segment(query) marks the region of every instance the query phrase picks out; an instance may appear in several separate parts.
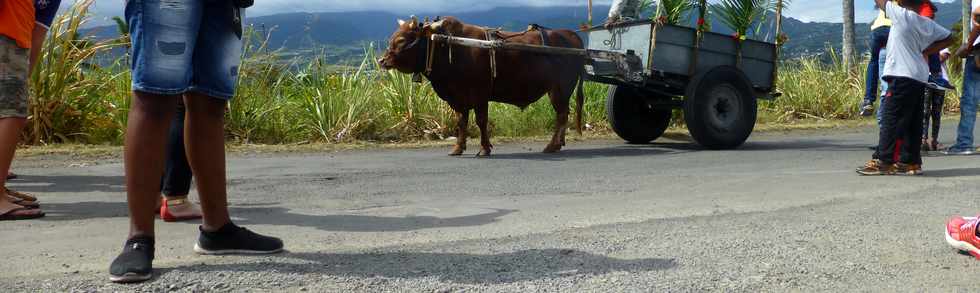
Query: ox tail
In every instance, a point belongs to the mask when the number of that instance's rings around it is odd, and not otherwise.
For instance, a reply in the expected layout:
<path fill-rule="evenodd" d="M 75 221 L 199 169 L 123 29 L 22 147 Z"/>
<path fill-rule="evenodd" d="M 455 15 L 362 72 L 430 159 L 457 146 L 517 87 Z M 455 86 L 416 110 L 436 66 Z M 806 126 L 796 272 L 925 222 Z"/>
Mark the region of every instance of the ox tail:
<path fill-rule="evenodd" d="M 583 70 L 578 79 L 577 87 L 576 106 L 576 111 L 575 121 L 577 129 L 577 133 L 582 136 L 583 130 L 583 122 L 584 94 L 584 83 L 585 75 Z"/>

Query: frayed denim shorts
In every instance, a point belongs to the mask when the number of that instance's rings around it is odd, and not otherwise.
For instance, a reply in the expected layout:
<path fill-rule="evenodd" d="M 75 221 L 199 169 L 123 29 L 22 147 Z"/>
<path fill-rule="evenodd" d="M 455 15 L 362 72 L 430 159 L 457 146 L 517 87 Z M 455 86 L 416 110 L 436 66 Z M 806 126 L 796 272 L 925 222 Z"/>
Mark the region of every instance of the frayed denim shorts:
<path fill-rule="evenodd" d="M 164 95 L 177 95 L 193 92 L 220 99 L 227 100 L 234 96 L 241 61 L 242 49 L 240 11 L 230 0 L 127 0 L 125 9 L 131 40 L 131 55 L 132 87 L 134 91 Z"/>

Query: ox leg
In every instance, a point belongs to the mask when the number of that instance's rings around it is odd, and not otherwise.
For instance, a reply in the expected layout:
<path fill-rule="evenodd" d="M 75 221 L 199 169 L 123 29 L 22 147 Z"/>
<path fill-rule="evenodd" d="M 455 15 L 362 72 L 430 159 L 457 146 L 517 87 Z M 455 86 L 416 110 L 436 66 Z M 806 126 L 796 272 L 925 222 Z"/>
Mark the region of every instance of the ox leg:
<path fill-rule="evenodd" d="M 467 132 L 469 115 L 469 110 L 461 110 L 463 111 L 456 110 L 457 120 L 457 142 L 449 155 L 452 156 L 461 156 L 466 149 L 466 142 L 468 134 Z"/>
<path fill-rule="evenodd" d="M 565 144 L 565 136 L 568 125 L 569 107 L 569 95 L 556 90 L 549 93 L 549 97 L 556 113 L 556 121 L 554 133 L 552 139 L 543 152 L 546 153 L 557 153 Z"/>
<path fill-rule="evenodd" d="M 493 147 L 490 141 L 490 135 L 488 125 L 488 110 L 489 104 L 484 104 L 477 107 L 476 110 L 476 121 L 481 133 L 481 149 L 477 156 L 480 157 L 486 157 L 490 156 L 492 148 Z"/>

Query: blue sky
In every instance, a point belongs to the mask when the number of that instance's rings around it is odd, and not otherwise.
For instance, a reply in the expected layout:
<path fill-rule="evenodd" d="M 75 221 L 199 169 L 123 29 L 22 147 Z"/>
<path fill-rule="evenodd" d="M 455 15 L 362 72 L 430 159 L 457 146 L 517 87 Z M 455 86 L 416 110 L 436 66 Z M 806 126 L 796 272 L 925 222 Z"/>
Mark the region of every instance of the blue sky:
<path fill-rule="evenodd" d="M 483 10 L 498 6 L 532 5 L 537 6 L 568 5 L 585 5 L 587 0 L 352 0 L 256 0 L 256 6 L 249 10 L 249 15 L 264 15 L 277 13 L 307 11 L 347 11 L 380 10 L 406 14 L 421 14 L 438 11 L 442 12 Z M 841 0 L 794 0 L 786 15 L 805 21 L 822 21 L 837 22 L 841 21 L 840 13 L 841 9 Z M 873 0 L 855 0 L 857 22 L 868 22 L 874 17 Z M 122 0 L 97 0 L 96 8 L 98 15 L 121 15 Z M 613 0 L 593 0 L 598 4 L 608 4 Z M 938 2 L 950 2 L 956 0 L 941 0 Z M 72 0 L 62 0 L 67 4 Z M 712 2 L 717 0 L 708 0 Z"/>

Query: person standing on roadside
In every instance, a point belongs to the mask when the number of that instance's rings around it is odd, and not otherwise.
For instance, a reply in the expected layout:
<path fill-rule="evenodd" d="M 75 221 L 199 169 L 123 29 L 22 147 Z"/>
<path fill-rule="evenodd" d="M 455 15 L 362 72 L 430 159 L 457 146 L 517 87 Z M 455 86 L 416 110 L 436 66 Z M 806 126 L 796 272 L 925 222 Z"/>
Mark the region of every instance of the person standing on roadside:
<path fill-rule="evenodd" d="M 166 222 L 172 222 L 198 219 L 203 216 L 199 205 L 189 200 L 188 197 L 190 192 L 193 174 L 186 156 L 184 140 L 184 122 L 186 114 L 186 107 L 182 101 L 178 101 L 177 110 L 170 128 L 166 151 L 166 159 L 164 175 L 161 180 L 161 189 L 162 197 L 159 212 L 160 218 Z"/>
<path fill-rule="evenodd" d="M 27 121 L 29 92 L 28 87 L 28 80 L 38 57 L 49 27 L 52 22 L 60 4 L 60 0 L 0 0 L 0 174 L 6 174 L 0 181 L 0 220 L 18 220 L 44 217 L 36 197 L 6 188 L 6 181 L 12 177 L 9 171 L 21 133 Z"/>
<path fill-rule="evenodd" d="M 224 144 L 224 111 L 228 100 L 234 96 L 242 53 L 242 10 L 251 5 L 250 0 L 127 0 L 125 14 L 131 35 L 133 96 L 126 133 L 124 156 L 128 204 L 130 216 L 130 231 L 122 252 L 112 262 L 109 269 L 112 282 L 139 282 L 152 278 L 154 251 L 154 210 L 159 202 L 160 180 L 164 170 L 167 133 L 175 113 L 178 99 L 183 99 L 186 107 L 185 135 L 187 158 L 191 169 L 197 177 L 203 215 L 203 221 L 194 251 L 200 254 L 264 254 L 281 252 L 284 244 L 280 239 L 257 234 L 232 223 L 228 212 Z"/>
<path fill-rule="evenodd" d="M 862 168 L 856 171 L 862 175 L 890 175 L 897 174 L 922 175 L 921 143 L 925 90 L 930 74 L 929 66 L 926 57 L 937 53 L 952 42 L 951 32 L 932 20 L 917 13 L 924 0 L 900 0 L 896 3 L 885 0 L 875 0 L 879 7 L 883 7 L 888 18 L 892 20 L 892 27 L 888 38 L 886 66 L 882 74 L 884 80 L 889 83 L 886 96 L 882 103 L 882 119 L 880 129 L 879 144 L 871 160 Z"/>
<path fill-rule="evenodd" d="M 980 54 L 975 50 L 978 43 L 980 43 L 980 24 L 978 24 L 978 16 L 980 16 L 980 0 L 976 0 L 972 2 L 971 24 L 972 28 L 968 40 L 965 40 L 955 55 L 962 58 L 966 58 L 964 73 L 964 77 L 963 92 L 960 99 L 960 119 L 957 131 L 956 143 L 949 147 L 944 153 L 948 155 L 969 155 L 976 154 L 977 149 L 974 143 L 974 132 L 976 120 L 978 99 L 980 99 Z"/>
<path fill-rule="evenodd" d="M 33 0 L 35 9 L 35 22 L 32 34 L 30 53 L 30 70 L 32 73 L 35 68 L 36 62 L 40 56 L 40 52 L 50 26 L 54 19 L 60 6 L 61 0 Z M 17 179 L 18 175 L 8 170 L 6 173 L 6 180 Z M 27 198 L 34 198 L 28 195 Z"/>
<path fill-rule="evenodd" d="M 886 45 L 891 26 L 891 21 L 885 16 L 885 12 L 878 6 L 874 7 L 879 10 L 879 14 L 871 25 L 870 58 L 866 72 L 865 96 L 860 108 L 860 116 L 871 116 L 874 110 L 874 104 L 877 99 L 880 79 L 880 70 L 879 63 L 882 59 L 880 58 Z"/>
<path fill-rule="evenodd" d="M 611 5 L 610 10 L 605 25 L 607 27 L 623 22 L 627 22 L 639 19 L 641 11 L 640 0 L 614 0 Z"/>

